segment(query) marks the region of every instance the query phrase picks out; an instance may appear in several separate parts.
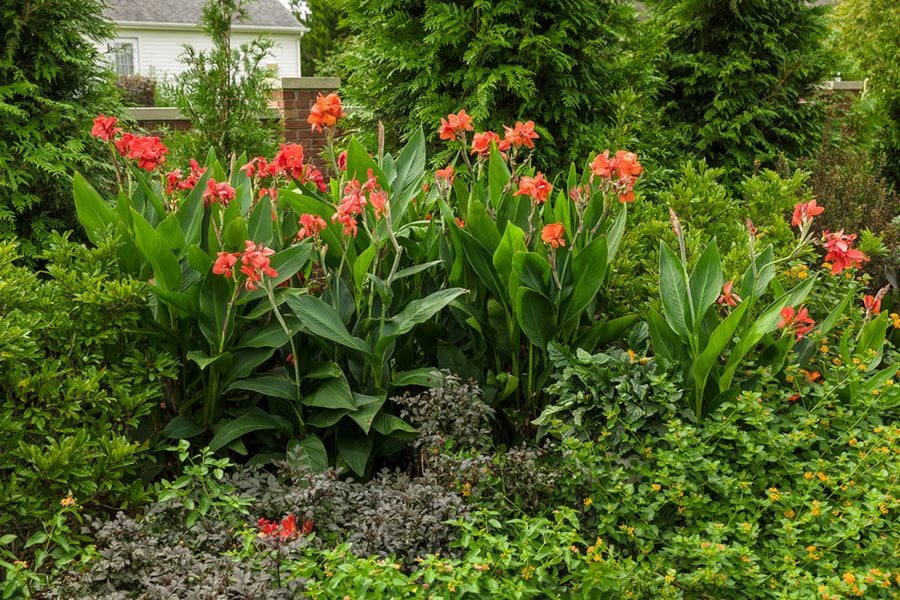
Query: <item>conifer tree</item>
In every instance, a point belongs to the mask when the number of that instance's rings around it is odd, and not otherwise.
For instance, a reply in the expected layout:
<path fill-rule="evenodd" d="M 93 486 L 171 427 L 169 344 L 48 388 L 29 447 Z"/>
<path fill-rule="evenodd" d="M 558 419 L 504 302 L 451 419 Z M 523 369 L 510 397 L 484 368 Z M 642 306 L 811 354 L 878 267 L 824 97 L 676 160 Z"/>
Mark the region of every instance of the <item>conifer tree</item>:
<path fill-rule="evenodd" d="M 101 112 L 116 112 L 118 104 L 116 93 L 95 45 L 113 36 L 112 25 L 102 18 L 102 3 L 97 0 L 0 0 L 0 113 L 0 237 L 20 236 L 25 254 L 35 253 L 50 228 L 70 228 L 74 222 L 71 182 L 72 173 L 77 169 L 89 177 L 101 175 L 108 169 L 103 148 L 90 140 L 91 119 Z"/>
<path fill-rule="evenodd" d="M 662 65 L 665 88 L 662 98 L 666 123 L 687 140 L 685 151 L 698 153 L 714 166 L 725 166 L 733 179 L 749 174 L 756 164 L 769 165 L 779 156 L 798 157 L 814 149 L 823 122 L 821 110 L 811 100 L 816 88 L 832 75 L 833 55 L 825 43 L 829 31 L 826 18 L 827 7 L 817 5 L 810 0 L 654 0 L 651 4 L 658 19 L 667 31 L 668 51 Z"/>
<path fill-rule="evenodd" d="M 620 93 L 632 88 L 640 91 L 641 101 L 649 99 L 653 75 L 652 60 L 645 55 L 650 51 L 631 3 L 620 0 L 351 0 L 343 0 L 348 24 L 355 35 L 344 56 L 344 94 L 367 126 L 382 119 L 390 141 L 391 133 L 406 135 L 420 127 L 436 128 L 440 118 L 464 108 L 481 128 L 502 131 L 501 124 L 533 119 L 541 136 L 536 155 L 538 166 L 567 166 L 570 160 L 584 160 L 588 153 L 605 145 L 618 112 Z"/>

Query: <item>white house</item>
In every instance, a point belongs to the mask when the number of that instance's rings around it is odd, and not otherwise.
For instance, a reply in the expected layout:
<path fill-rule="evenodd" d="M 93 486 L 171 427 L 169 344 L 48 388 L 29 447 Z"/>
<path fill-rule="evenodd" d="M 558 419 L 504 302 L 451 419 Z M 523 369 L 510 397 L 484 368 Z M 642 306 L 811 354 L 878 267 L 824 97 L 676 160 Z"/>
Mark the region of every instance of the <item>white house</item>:
<path fill-rule="evenodd" d="M 187 44 L 199 50 L 209 49 L 212 44 L 199 27 L 204 0 L 107 0 L 104 15 L 118 26 L 117 38 L 100 49 L 108 56 L 116 72 L 121 75 L 137 74 L 162 78 L 180 73 L 188 68 L 177 60 Z M 249 18 L 243 23 L 236 22 L 232 29 L 232 44 L 236 46 L 264 34 L 276 43 L 264 64 L 279 78 L 300 76 L 300 38 L 306 30 L 279 0 L 257 0 L 248 5 Z"/>

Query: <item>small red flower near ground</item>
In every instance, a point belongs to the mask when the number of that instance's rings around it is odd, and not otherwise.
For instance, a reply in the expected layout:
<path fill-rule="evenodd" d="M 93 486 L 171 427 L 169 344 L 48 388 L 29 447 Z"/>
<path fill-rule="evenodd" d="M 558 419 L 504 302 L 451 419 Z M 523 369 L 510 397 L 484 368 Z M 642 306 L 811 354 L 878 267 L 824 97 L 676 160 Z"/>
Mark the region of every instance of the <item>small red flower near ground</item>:
<path fill-rule="evenodd" d="M 869 260 L 863 252 L 852 248 L 852 242 L 858 237 L 854 234 L 845 235 L 843 230 L 835 233 L 825 232 L 823 236 L 824 244 L 827 251 L 824 261 L 832 263 L 832 274 L 838 274 L 847 268 L 850 268 L 855 265 L 858 269 L 862 266 L 862 262 Z"/>
<path fill-rule="evenodd" d="M 330 93 L 326 96 L 319 94 L 315 104 L 310 110 L 310 114 L 308 120 L 314 130 L 321 131 L 326 128 L 334 128 L 338 119 L 343 117 L 344 115 L 340 98 L 336 93 Z"/>
<path fill-rule="evenodd" d="M 565 236 L 565 230 L 563 224 L 560 222 L 545 225 L 542 230 L 541 235 L 541 240 L 552 248 L 564 247 L 566 245 Z"/>
<path fill-rule="evenodd" d="M 552 186 L 544 177 L 542 173 L 538 172 L 535 177 L 524 176 L 520 178 L 519 186 L 519 190 L 512 195 L 516 196 L 527 195 L 532 199 L 535 204 L 542 204 L 546 202 L 552 190 Z"/>
<path fill-rule="evenodd" d="M 114 116 L 107 116 L 103 114 L 99 114 L 93 121 L 93 126 L 91 132 L 92 136 L 108 142 L 119 133 L 123 130 L 115 126 L 119 120 Z"/>

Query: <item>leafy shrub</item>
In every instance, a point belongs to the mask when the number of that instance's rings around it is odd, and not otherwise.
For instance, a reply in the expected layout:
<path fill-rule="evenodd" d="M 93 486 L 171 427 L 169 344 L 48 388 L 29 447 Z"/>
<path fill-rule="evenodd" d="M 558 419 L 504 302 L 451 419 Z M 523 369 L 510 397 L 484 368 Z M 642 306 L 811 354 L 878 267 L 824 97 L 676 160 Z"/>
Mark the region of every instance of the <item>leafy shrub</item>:
<path fill-rule="evenodd" d="M 118 274 L 115 244 L 104 243 L 91 250 L 55 235 L 42 256 L 47 268 L 40 274 L 16 265 L 17 255 L 14 242 L 0 244 L 0 308 L 0 385 L 5 393 L 0 408 L 0 528 L 5 534 L 0 540 L 0 564 L 7 570 L 15 560 L 29 561 L 35 571 L 45 570 L 55 561 L 60 564 L 73 557 L 84 540 L 76 525 L 81 516 L 147 499 L 138 476 L 149 446 L 135 438 L 147 438 L 149 416 L 163 395 L 163 378 L 173 376 L 174 361 L 147 338 L 132 333 L 143 326 L 142 309 L 146 300 L 147 284 Z"/>
<path fill-rule="evenodd" d="M 102 69 L 95 43 L 112 38 L 112 25 L 102 18 L 102 2 L 95 0 L 74 0 L 62 3 L 4 2 L 0 7 L 0 19 L 4 24 L 4 34 L 0 46 L 0 234 L 3 238 L 18 237 L 22 253 L 26 256 L 35 256 L 43 246 L 50 230 L 72 228 L 75 222 L 70 199 L 72 173 L 76 170 L 101 183 L 110 175 L 109 167 L 101 160 L 102 154 L 91 146 L 86 127 L 95 114 L 116 109 L 118 97 Z"/>
<path fill-rule="evenodd" d="M 124 101 L 129 105 L 149 107 L 156 106 L 155 102 L 156 92 L 156 82 L 151 78 L 142 76 L 138 74 L 132 75 L 122 75 L 117 78 L 115 84 L 117 88 L 121 91 Z"/>
<path fill-rule="evenodd" d="M 682 134 L 688 143 L 683 149 L 687 154 L 705 158 L 713 167 L 725 166 L 728 183 L 735 183 L 758 164 L 771 167 L 780 154 L 798 158 L 812 151 L 821 133 L 823 111 L 813 102 L 803 102 L 830 73 L 834 57 L 824 43 L 829 30 L 825 16 L 827 8 L 808 2 L 784 2 L 773 0 L 756 0 L 740 2 L 710 2 L 694 0 L 659 0 L 651 3 L 668 37 L 668 51 L 663 60 L 662 75 L 666 83 L 661 94 L 665 115 L 664 123 Z"/>
<path fill-rule="evenodd" d="M 371 0 L 344 3 L 348 24 L 354 36 L 344 55 L 343 92 L 353 105 L 361 107 L 354 117 L 371 132 L 379 120 L 384 122 L 389 147 L 449 113 L 465 108 L 487 129 L 500 130 L 500 125 L 528 117 L 538 123 L 545 142 L 536 151 L 536 165 L 545 170 L 566 168 L 571 160 L 579 164 L 589 152 L 618 143 L 612 136 L 621 98 L 616 93 L 632 88 L 638 92 L 632 99 L 638 113 L 654 92 L 652 54 L 654 46 L 630 3 L 618 1 L 539 2 L 516 0 L 489 3 L 436 0 Z"/>

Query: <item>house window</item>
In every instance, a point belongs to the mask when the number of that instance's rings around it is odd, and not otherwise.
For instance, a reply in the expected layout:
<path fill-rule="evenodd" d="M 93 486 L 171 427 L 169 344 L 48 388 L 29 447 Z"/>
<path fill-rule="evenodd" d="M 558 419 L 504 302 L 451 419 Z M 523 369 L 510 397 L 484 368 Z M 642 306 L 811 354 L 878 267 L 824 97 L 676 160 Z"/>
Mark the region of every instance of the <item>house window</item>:
<path fill-rule="evenodd" d="M 137 39 L 119 39 L 112 43 L 110 48 L 115 70 L 118 75 L 132 75 L 136 73 L 137 69 L 137 62 L 136 58 L 137 52 Z"/>

